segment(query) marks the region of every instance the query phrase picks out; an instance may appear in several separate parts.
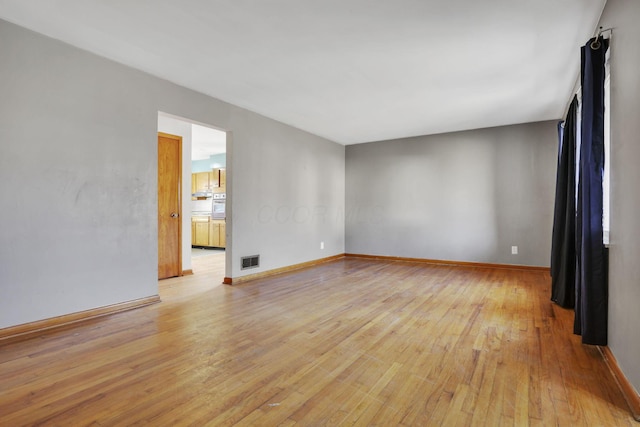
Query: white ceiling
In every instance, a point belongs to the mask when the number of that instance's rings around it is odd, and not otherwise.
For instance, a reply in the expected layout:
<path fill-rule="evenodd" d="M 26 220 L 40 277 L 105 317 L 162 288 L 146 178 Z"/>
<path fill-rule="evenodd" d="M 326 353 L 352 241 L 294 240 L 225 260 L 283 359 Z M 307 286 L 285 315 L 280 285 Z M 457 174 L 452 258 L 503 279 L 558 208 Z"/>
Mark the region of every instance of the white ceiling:
<path fill-rule="evenodd" d="M 606 0 L 176 0 L 0 0 L 0 18 L 4 19 L 160 77 L 343 144 L 347 144 L 560 118 L 577 78 L 580 59 L 579 48 L 593 33 Z"/>
<path fill-rule="evenodd" d="M 208 159 L 212 155 L 226 153 L 226 133 L 215 129 L 191 123 L 192 160 L 197 160 Z"/>
<path fill-rule="evenodd" d="M 191 145 L 191 160 L 199 160 L 210 159 L 210 156 L 220 154 L 226 154 L 226 132 L 196 123 L 194 121 L 181 118 L 162 112 L 158 112 L 158 131 L 189 138 Z"/>

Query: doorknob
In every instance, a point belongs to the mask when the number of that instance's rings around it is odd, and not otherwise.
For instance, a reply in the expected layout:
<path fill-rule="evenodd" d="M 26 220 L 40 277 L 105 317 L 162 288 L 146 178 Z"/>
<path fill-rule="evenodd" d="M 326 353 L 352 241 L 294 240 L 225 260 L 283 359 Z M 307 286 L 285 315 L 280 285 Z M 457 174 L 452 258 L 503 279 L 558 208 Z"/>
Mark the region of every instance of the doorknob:
<path fill-rule="evenodd" d="M 179 216 L 179 214 L 174 212 L 175 213 L 171 213 L 170 216 L 173 218 L 178 218 Z"/>

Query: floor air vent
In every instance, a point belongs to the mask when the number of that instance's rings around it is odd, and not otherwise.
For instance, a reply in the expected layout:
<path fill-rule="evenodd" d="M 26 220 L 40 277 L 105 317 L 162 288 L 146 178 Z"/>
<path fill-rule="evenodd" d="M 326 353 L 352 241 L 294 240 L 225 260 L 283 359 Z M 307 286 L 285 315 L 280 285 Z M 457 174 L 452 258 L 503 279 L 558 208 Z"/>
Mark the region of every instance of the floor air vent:
<path fill-rule="evenodd" d="M 241 259 L 241 270 L 259 267 L 259 255 L 253 255 L 255 256 L 251 256 L 243 257 Z"/>

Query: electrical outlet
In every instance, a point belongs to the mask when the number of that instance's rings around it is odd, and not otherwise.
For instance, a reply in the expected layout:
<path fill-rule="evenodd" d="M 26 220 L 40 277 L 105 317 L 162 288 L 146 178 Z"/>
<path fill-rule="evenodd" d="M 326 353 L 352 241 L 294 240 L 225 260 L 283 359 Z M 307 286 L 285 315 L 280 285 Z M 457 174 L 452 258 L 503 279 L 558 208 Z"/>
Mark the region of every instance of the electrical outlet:
<path fill-rule="evenodd" d="M 320 243 L 320 249 L 323 250 L 324 248 L 324 243 L 322 240 Z"/>
<path fill-rule="evenodd" d="M 518 246 L 513 246 L 512 245 L 511 250 L 512 255 L 517 255 L 518 253 Z"/>

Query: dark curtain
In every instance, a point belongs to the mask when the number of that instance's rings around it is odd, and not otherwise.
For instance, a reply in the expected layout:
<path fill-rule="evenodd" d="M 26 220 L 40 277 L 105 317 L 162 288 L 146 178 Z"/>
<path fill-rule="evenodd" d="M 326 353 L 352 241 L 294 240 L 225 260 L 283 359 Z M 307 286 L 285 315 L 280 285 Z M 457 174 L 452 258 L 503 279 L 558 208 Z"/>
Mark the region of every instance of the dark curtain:
<path fill-rule="evenodd" d="M 552 240 L 551 263 L 552 289 L 551 300 L 565 308 L 573 308 L 575 300 L 576 246 L 575 220 L 576 212 L 575 186 L 576 176 L 576 117 L 578 106 L 578 98 L 574 96 L 569 108 L 564 124 L 564 129 L 559 125 L 559 152 L 557 170 L 555 202 L 554 218 Z"/>
<path fill-rule="evenodd" d="M 578 257 L 576 276 L 575 310 L 574 333 L 581 335 L 584 344 L 607 345 L 608 291 L 607 275 L 608 265 L 607 252 L 603 242 L 602 214 L 603 210 L 603 195 L 602 184 L 604 165 L 604 101 L 605 53 L 608 47 L 608 40 L 600 38 L 597 47 L 591 39 L 581 50 L 582 113 L 581 118 L 581 139 L 576 226 L 576 238 Z"/>

